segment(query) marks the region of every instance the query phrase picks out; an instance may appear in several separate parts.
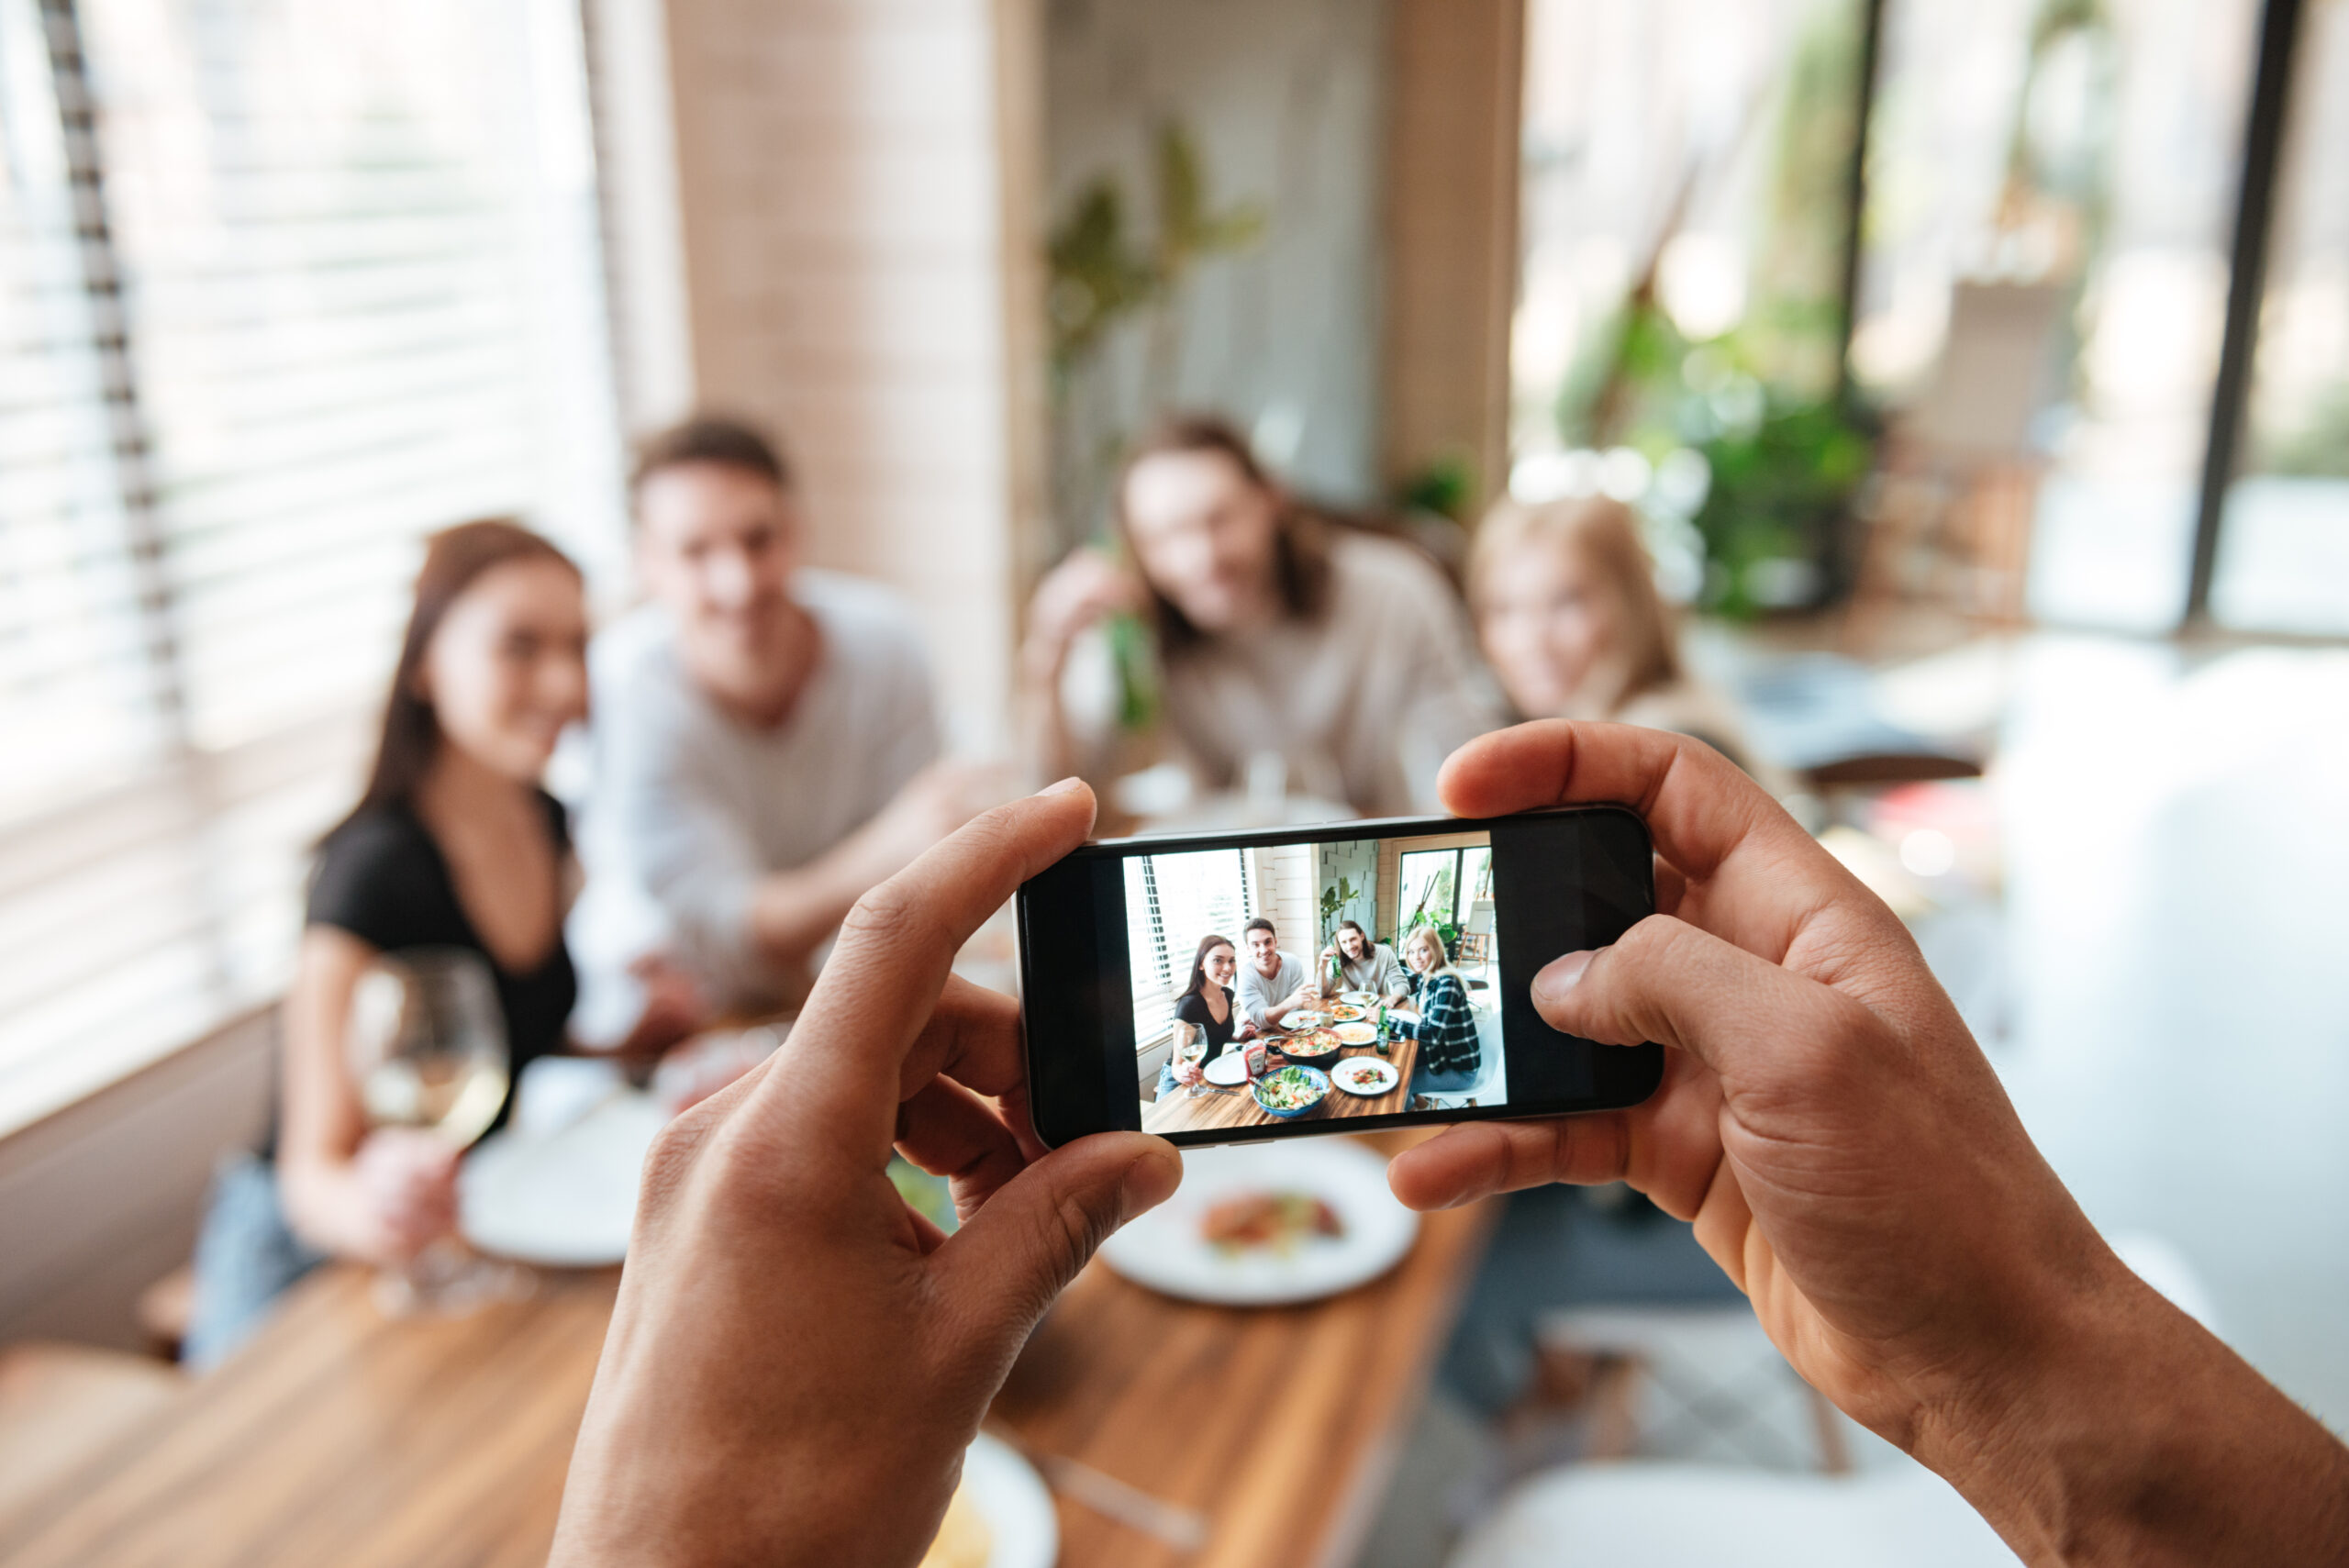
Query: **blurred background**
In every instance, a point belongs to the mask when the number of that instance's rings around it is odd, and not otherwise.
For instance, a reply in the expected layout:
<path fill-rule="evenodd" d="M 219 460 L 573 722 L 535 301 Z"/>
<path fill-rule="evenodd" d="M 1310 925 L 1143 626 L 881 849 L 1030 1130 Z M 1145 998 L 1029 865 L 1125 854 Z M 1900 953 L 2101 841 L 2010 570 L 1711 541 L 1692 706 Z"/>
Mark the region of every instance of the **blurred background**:
<path fill-rule="evenodd" d="M 111 1351 L 90 1385 L 0 1378 L 0 1441 L 99 1456 L 0 1497 L 0 1541 L 36 1542 L 70 1499 L 130 1498 L 120 1435 L 204 1386 L 170 1368 L 206 1187 L 222 1152 L 264 1143 L 311 847 L 356 797 L 426 534 L 471 517 L 518 516 L 581 563 L 599 618 L 638 601 L 625 491 L 632 442 L 700 408 L 752 420 L 788 447 L 812 564 L 885 583 L 919 617 L 949 753 L 1018 758 L 1030 596 L 1072 549 L 1113 538 L 1122 457 L 1162 415 L 1218 410 L 1286 487 L 1353 527 L 1407 540 L 1456 583 L 1488 509 L 1609 498 L 1630 508 L 1690 670 L 1733 711 L 1743 762 L 1909 921 L 2057 1170 L 2135 1262 L 2335 1429 L 2349 1421 L 2349 981 L 2340 891 L 2349 884 L 2349 0 L 0 0 L 0 1343 Z M 1211 1475 L 1182 1480 L 1016 1382 L 1014 1420 L 1059 1499 L 1063 1561 L 1561 1562 L 1620 1528 L 1584 1472 L 1634 1460 L 1680 1499 L 1773 1485 L 1789 1507 L 1841 1507 L 1898 1458 L 1802 1396 L 1676 1224 L 1618 1193 L 1514 1202 L 1442 1257 L 1372 1407 L 1295 1407 L 1294 1440 L 1351 1444 L 1307 1525 L 1253 1535 Z M 1101 1476 L 1189 1508 L 1205 1545 L 1151 1529 Z M 436 1518 L 410 1562 L 470 1551 L 464 1517 Z M 1898 1535 L 1941 1504 L 1866 1494 Z"/>

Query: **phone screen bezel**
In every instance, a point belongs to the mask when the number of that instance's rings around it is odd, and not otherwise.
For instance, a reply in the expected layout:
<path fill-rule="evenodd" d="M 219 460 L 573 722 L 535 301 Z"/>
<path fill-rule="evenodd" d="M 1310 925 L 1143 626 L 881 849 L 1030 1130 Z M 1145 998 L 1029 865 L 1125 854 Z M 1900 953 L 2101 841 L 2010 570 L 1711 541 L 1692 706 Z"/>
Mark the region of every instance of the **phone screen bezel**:
<path fill-rule="evenodd" d="M 1089 842 L 1021 887 L 1016 902 L 1020 1015 L 1031 1121 L 1041 1140 L 1053 1147 L 1098 1130 L 1128 1130 L 1117 1096 L 1134 1099 L 1134 1084 L 1115 1078 L 1104 1040 L 1099 925 L 1110 884 L 1098 871 L 1137 852 L 1173 853 L 1270 845 L 1484 831 L 1523 837 L 1549 821 L 1571 828 L 1577 851 L 1597 843 L 1608 857 L 1604 878 L 1583 876 L 1580 863 L 1560 873 L 1582 895 L 1573 902 L 1509 900 L 1500 924 L 1505 1038 L 1515 1043 L 1530 1028 L 1581 1048 L 1582 1088 L 1528 1099 L 1516 1092 L 1505 1106 L 1193 1130 L 1168 1135 L 1181 1148 L 1481 1120 L 1527 1119 L 1623 1108 L 1647 1099 L 1662 1079 L 1661 1047 L 1603 1047 L 1551 1030 L 1533 1012 L 1527 988 L 1536 967 L 1566 949 L 1567 930 L 1600 929 L 1608 941 L 1654 909 L 1653 852 L 1645 823 L 1627 806 L 1598 804 L 1487 818 L 1422 817 L 1371 819 L 1190 835 L 1153 835 Z M 1532 875 L 1539 867 L 1516 864 L 1506 874 L 1496 852 L 1495 878 Z M 1591 893 L 1602 881 L 1619 898 L 1590 907 Z M 1592 834 L 1621 839 L 1603 845 Z"/>

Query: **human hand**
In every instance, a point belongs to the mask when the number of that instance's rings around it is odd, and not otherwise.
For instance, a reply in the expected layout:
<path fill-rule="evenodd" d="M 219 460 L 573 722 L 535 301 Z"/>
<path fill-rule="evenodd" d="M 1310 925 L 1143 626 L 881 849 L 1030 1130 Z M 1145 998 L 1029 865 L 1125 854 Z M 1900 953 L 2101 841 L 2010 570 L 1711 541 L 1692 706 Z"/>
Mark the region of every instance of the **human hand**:
<path fill-rule="evenodd" d="M 456 1172 L 462 1151 L 431 1129 L 389 1126 L 369 1130 L 352 1157 L 332 1240 L 338 1254 L 388 1267 L 407 1262 L 433 1241 L 453 1231 L 457 1221 Z"/>
<path fill-rule="evenodd" d="M 1204 1081 L 1204 1070 L 1201 1063 L 1187 1060 L 1178 1059 L 1174 1064 L 1174 1076 L 1178 1084 L 1188 1086 L 1197 1084 Z"/>
<path fill-rule="evenodd" d="M 2147 1539 L 2165 1540 L 2186 1561 L 2291 1496 L 2323 1497 L 2329 1462 L 2337 1529 L 2349 1516 L 2337 1443 L 2119 1263 L 2031 1142 L 1993 1073 L 1900 922 L 1740 771 L 1703 744 L 1651 729 L 1547 721 L 1485 737 L 1453 754 L 1440 784 L 1448 808 L 1472 817 L 1575 802 L 1632 802 L 1654 838 L 1659 911 L 1607 949 L 1557 958 L 1532 979 L 1535 1006 L 1554 1028 L 1609 1045 L 1658 1041 L 1669 1048 L 1661 1088 L 1631 1109 L 1539 1122 L 1462 1125 L 1397 1157 L 1389 1179 L 1402 1201 L 1423 1209 L 1542 1183 L 1626 1181 L 1677 1218 L 1748 1296 L 1771 1339 L 1802 1375 L 1844 1410 L 1944 1474 L 2027 1556 L 2051 1561 L 2096 1540 L 2119 1561 L 2144 1561 Z M 2165 1533 L 2132 1535 L 2120 1520 L 2133 1511 Z M 2265 1451 L 2225 1478 L 2223 1455 Z"/>
<path fill-rule="evenodd" d="M 765 1064 L 672 1122 L 649 1154 L 628 1266 L 573 1462 L 552 1562 L 911 1564 L 935 1530 L 982 1413 L 1043 1309 L 1111 1230 L 1170 1194 L 1181 1172 L 1172 1147 L 1137 1133 L 1099 1134 L 1044 1153 L 1028 1124 L 1017 1004 L 948 976 L 956 949 L 1019 884 L 1081 842 L 1093 818 L 1088 791 L 1063 786 L 989 812 L 859 902 L 792 1033 Z M 893 1144 L 923 1168 L 950 1176 L 963 1228 L 949 1239 L 905 1206 L 885 1173 Z"/>
<path fill-rule="evenodd" d="M 624 1057 L 654 1056 L 685 1040 L 704 1024 L 710 1011 L 693 975 L 665 953 L 644 954 L 629 965 L 629 973 L 640 987 L 642 1001 L 637 1020 L 613 1053 Z"/>
<path fill-rule="evenodd" d="M 1119 611 L 1139 611 L 1147 601 L 1146 590 L 1133 573 L 1099 550 L 1087 547 L 1074 550 L 1041 580 L 1030 604 L 1029 629 L 1022 657 L 1033 677 L 1055 678 L 1075 639 L 1087 628 Z"/>

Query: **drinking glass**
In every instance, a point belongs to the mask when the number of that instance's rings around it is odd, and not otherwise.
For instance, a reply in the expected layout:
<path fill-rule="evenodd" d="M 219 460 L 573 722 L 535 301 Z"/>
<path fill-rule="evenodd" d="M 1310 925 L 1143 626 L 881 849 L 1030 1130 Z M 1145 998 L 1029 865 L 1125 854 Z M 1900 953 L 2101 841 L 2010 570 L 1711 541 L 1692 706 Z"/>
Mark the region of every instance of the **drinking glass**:
<path fill-rule="evenodd" d="M 505 1022 L 488 965 L 481 955 L 464 948 L 430 948 L 379 955 L 362 974 L 353 993 L 345 1044 L 369 1127 L 425 1129 L 462 1151 L 480 1138 L 495 1118 L 509 1088 L 509 1051 Z M 375 1285 L 376 1301 L 389 1316 L 466 1314 L 490 1300 L 526 1291 L 531 1280 L 525 1270 L 483 1259 L 452 1235 L 435 1240 L 401 1265 L 382 1270 Z"/>
<path fill-rule="evenodd" d="M 1177 1019 L 1174 1026 L 1174 1050 L 1178 1060 L 1193 1065 L 1200 1065 L 1204 1061 L 1207 1044 L 1204 1030 L 1186 1020 Z M 1188 1084 L 1187 1097 L 1199 1097 L 1209 1092 L 1208 1085 L 1202 1080 Z"/>

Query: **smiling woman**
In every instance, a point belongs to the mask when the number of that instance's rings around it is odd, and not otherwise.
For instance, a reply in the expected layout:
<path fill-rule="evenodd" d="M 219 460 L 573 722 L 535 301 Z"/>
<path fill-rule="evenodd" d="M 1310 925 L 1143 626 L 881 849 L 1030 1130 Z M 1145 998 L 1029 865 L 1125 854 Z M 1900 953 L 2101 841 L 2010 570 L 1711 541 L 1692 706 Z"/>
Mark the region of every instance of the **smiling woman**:
<path fill-rule="evenodd" d="M 424 950 L 463 950 L 479 956 L 493 981 L 511 1073 L 561 1046 L 577 985 L 561 929 L 572 870 L 564 810 L 537 784 L 563 728 L 586 715 L 585 611 L 578 570 L 546 540 L 509 521 L 469 523 L 432 538 L 386 705 L 377 755 L 360 805 L 321 842 L 285 1024 L 282 1130 L 274 1158 L 224 1171 L 198 1251 L 197 1303 L 186 1351 L 191 1363 L 209 1366 L 241 1340 L 269 1300 L 322 1254 L 399 1263 L 454 1227 L 457 1146 L 425 1130 L 368 1127 L 346 1040 L 362 979 L 379 957 Z"/>

